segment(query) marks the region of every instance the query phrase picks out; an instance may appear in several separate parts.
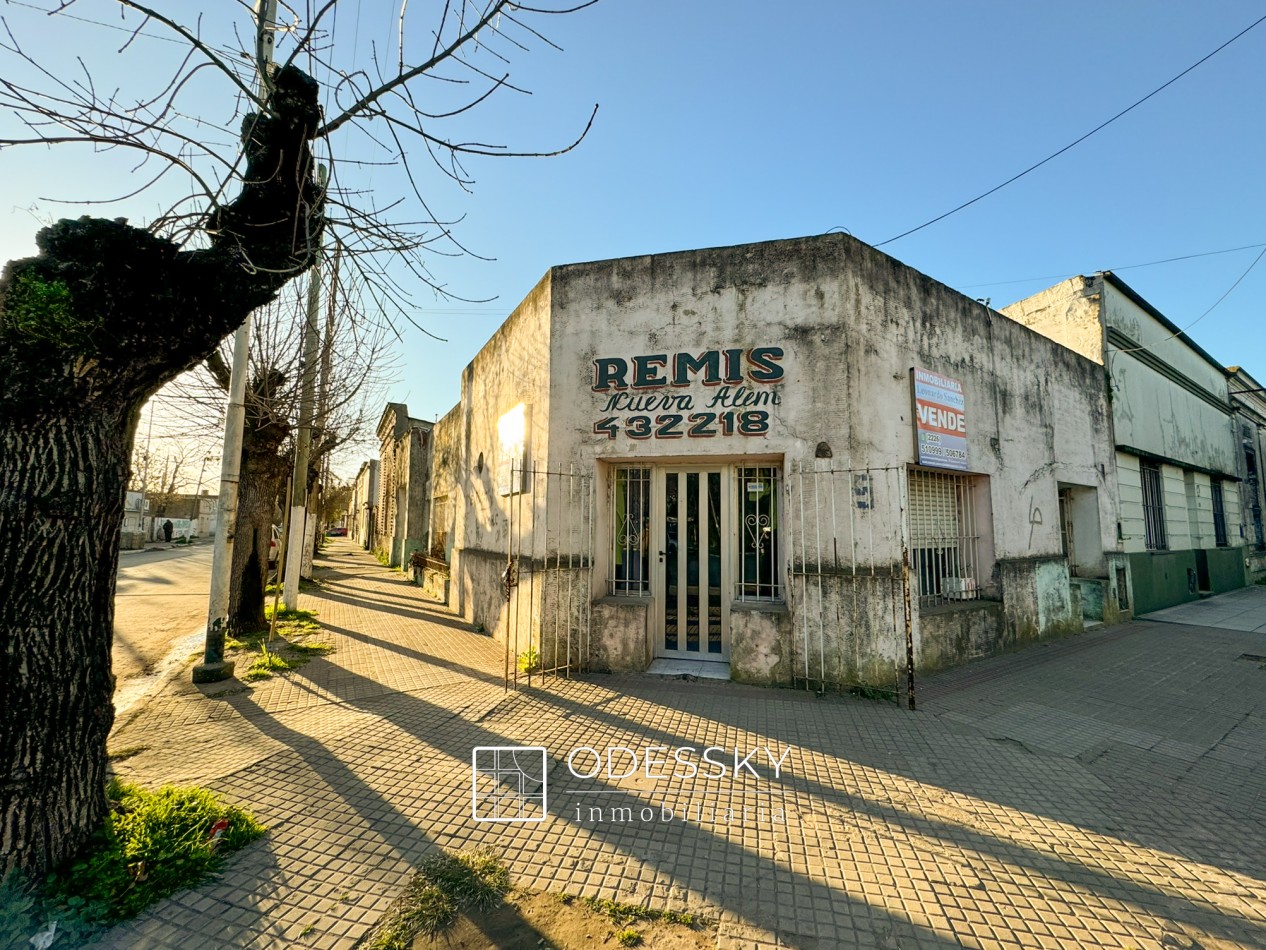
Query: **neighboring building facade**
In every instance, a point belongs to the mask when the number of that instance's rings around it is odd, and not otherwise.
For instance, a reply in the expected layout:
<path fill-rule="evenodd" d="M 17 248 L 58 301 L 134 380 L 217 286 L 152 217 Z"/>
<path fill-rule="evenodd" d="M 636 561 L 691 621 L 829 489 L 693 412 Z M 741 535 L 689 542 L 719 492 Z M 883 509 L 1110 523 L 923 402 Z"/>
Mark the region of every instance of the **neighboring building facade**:
<path fill-rule="evenodd" d="M 347 523 L 349 537 L 366 550 L 373 550 L 375 546 L 377 503 L 379 495 L 379 460 L 369 460 L 362 464 L 353 482 L 349 501 Z"/>
<path fill-rule="evenodd" d="M 428 529 L 431 432 L 434 423 L 409 417 L 406 405 L 389 402 L 381 418 L 377 432 L 381 445 L 378 475 L 377 519 L 374 549 L 384 556 L 389 566 L 407 565 L 413 552 L 424 548 Z"/>
<path fill-rule="evenodd" d="M 143 511 L 144 503 L 143 492 L 128 490 L 125 495 L 124 517 L 121 532 L 120 550 L 134 550 L 144 548 L 146 539 L 146 519 Z"/>
<path fill-rule="evenodd" d="M 692 672 L 766 684 L 901 684 L 909 665 L 927 671 L 1038 639 L 1082 630 L 1085 621 L 1130 617 L 1129 577 L 1119 541 L 1115 462 L 1102 367 L 844 234 L 810 238 L 562 266 L 551 269 L 463 372 L 461 403 L 435 426 L 431 550 L 442 553 L 452 577 L 450 603 L 461 615 L 507 642 L 507 668 L 644 670 L 655 661 L 685 661 Z"/>
<path fill-rule="evenodd" d="M 1231 400 L 1235 411 L 1235 438 L 1239 447 L 1237 458 L 1239 463 L 1241 524 L 1240 530 L 1245 546 L 1245 561 L 1250 580 L 1255 582 L 1266 577 L 1266 530 L 1263 523 L 1263 512 L 1266 507 L 1266 481 L 1262 474 L 1263 454 L 1266 449 L 1266 392 L 1263 385 L 1239 367 L 1229 367 Z"/>
<path fill-rule="evenodd" d="M 1225 369 L 1176 326 L 1114 274 L 1075 277 L 1003 309 L 1002 313 L 1091 359 L 1103 368 L 1099 382 L 1108 392 L 1121 514 L 1119 534 L 1130 562 L 1136 612 L 1142 613 L 1245 585 L 1244 539 L 1239 536 L 1241 453 Z"/>

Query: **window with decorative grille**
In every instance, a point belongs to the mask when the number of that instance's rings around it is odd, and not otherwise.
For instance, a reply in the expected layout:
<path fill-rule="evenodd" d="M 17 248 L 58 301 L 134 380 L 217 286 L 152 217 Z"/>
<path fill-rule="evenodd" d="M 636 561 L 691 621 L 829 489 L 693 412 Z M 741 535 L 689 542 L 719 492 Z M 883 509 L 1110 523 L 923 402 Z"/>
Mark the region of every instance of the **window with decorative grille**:
<path fill-rule="evenodd" d="M 912 569 L 919 594 L 919 606 L 928 607 L 956 601 L 975 600 L 980 597 L 979 543 L 973 487 L 977 477 L 915 469 L 911 470 L 908 482 L 910 538 Z"/>
<path fill-rule="evenodd" d="M 773 466 L 759 466 L 737 468 L 737 483 L 740 529 L 737 575 L 737 600 L 777 600 L 783 596 L 779 567 L 779 499 L 781 495 L 781 469 Z"/>
<path fill-rule="evenodd" d="M 612 526 L 610 566 L 608 585 L 611 594 L 640 596 L 649 594 L 650 561 L 648 557 L 651 509 L 651 470 L 647 468 L 622 467 L 614 469 L 612 481 L 610 522 Z"/>

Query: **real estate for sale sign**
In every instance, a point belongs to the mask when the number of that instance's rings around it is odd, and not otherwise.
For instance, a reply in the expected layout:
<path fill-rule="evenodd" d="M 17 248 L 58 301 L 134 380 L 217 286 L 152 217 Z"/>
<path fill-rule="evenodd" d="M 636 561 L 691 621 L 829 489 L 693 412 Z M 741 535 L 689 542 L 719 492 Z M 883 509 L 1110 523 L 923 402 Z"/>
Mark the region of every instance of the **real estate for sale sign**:
<path fill-rule="evenodd" d="M 964 393 L 961 381 L 914 366 L 912 373 L 917 460 L 919 465 L 964 471 L 968 469 L 968 456 Z"/>

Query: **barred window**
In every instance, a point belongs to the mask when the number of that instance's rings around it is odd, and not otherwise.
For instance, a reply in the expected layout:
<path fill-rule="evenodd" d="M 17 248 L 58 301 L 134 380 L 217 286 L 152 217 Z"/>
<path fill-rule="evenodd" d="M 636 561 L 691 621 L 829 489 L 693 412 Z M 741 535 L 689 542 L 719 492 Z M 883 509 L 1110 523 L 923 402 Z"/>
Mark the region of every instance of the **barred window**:
<path fill-rule="evenodd" d="M 1228 546 L 1228 539 L 1225 512 L 1225 506 L 1222 481 L 1214 479 L 1211 483 L 1211 494 L 1213 513 L 1215 540 L 1215 546 L 1224 547 Z"/>
<path fill-rule="evenodd" d="M 1140 473 L 1145 534 L 1145 545 L 1148 550 L 1163 550 L 1167 548 L 1167 542 L 1160 466 L 1154 462 L 1140 461 Z"/>
<path fill-rule="evenodd" d="M 651 508 L 651 472 L 649 468 L 616 468 L 613 474 L 611 496 L 611 523 L 612 527 L 609 584 L 610 593 L 616 595 L 645 595 L 649 593 L 650 564 L 648 556 Z"/>
<path fill-rule="evenodd" d="M 978 554 L 979 542 L 973 487 L 978 477 L 912 469 L 908 480 L 911 559 L 921 607 L 929 607 L 954 601 L 979 599 L 981 583 Z"/>
<path fill-rule="evenodd" d="M 781 492 L 781 472 L 778 467 L 762 466 L 758 467 L 740 467 L 737 471 L 737 486 L 739 502 L 740 533 L 737 596 L 738 600 L 776 600 L 782 597 L 779 567 L 779 499 Z"/>

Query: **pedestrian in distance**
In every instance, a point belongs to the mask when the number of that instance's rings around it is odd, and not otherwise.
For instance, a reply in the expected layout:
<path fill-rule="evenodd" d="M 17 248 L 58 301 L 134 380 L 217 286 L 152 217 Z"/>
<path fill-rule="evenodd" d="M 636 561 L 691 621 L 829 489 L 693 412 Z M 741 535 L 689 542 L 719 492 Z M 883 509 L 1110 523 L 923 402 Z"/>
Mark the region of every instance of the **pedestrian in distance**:
<path fill-rule="evenodd" d="M 163 523 L 162 528 L 165 542 L 171 543 L 174 528 L 174 523 L 169 519 Z"/>

